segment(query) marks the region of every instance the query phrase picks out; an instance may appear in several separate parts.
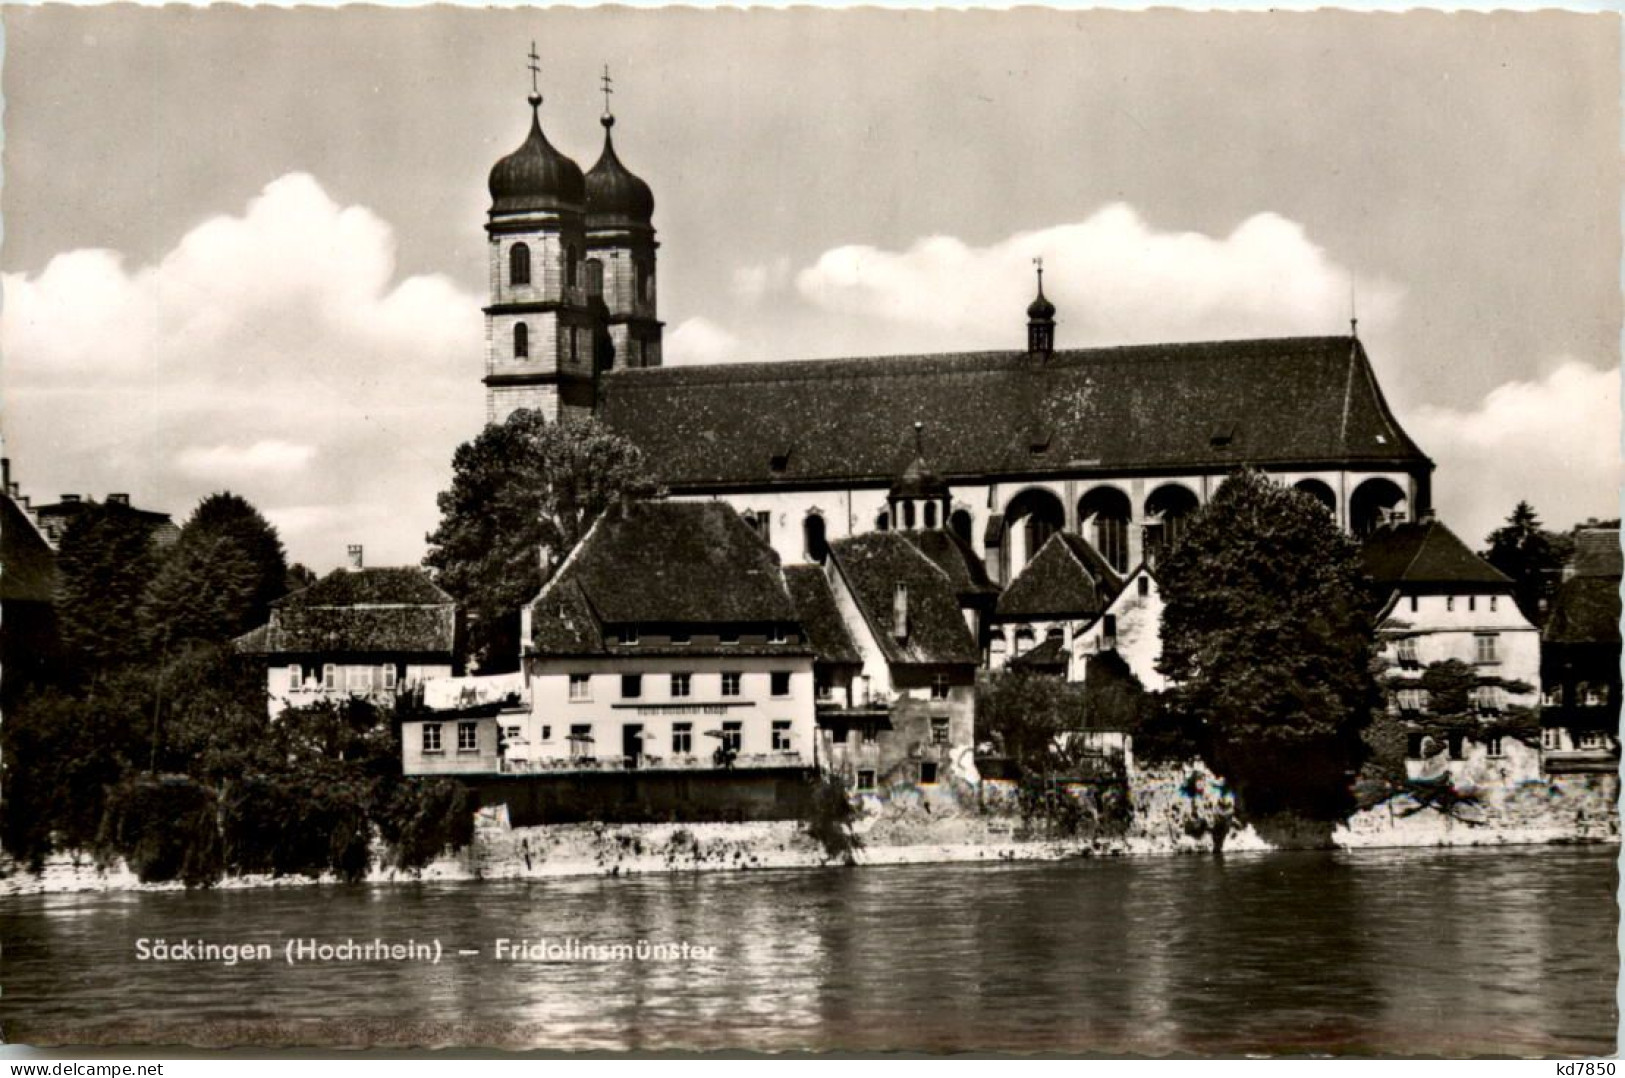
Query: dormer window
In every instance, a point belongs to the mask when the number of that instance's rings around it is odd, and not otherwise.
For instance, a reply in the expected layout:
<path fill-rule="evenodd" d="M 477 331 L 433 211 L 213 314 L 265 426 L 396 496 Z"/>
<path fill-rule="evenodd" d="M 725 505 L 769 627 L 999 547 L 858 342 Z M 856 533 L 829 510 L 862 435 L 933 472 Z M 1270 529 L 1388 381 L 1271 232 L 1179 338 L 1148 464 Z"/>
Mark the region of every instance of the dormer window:
<path fill-rule="evenodd" d="M 1215 429 L 1210 436 L 1210 446 L 1219 449 L 1225 449 L 1232 445 L 1235 439 L 1236 431 L 1235 427 L 1231 425 L 1224 425 Z"/>
<path fill-rule="evenodd" d="M 770 470 L 775 474 L 782 473 L 787 470 L 790 457 L 790 447 L 784 446 L 773 452 L 769 459 Z"/>

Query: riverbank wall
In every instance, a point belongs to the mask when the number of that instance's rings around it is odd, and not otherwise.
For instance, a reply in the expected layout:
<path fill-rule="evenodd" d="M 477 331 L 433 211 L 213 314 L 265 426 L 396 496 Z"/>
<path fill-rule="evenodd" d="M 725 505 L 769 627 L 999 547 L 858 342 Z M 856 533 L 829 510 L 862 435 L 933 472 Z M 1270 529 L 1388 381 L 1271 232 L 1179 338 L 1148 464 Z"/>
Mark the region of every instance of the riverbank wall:
<path fill-rule="evenodd" d="M 1234 823 L 1234 802 L 1220 778 L 1197 765 L 1139 771 L 1129 787 L 1127 813 L 1086 818 L 1078 836 L 1057 837 L 1019 818 L 1013 786 L 988 780 L 977 786 L 897 788 L 889 796 L 861 798 L 850 855 L 829 853 L 798 821 L 639 824 L 573 823 L 515 828 L 501 811 L 482 812 L 472 845 L 413 873 L 374 867 L 368 882 L 544 879 L 576 876 L 967 862 L 1045 861 L 1077 858 L 1260 852 L 1284 849 L 1485 846 L 1620 842 L 1617 775 L 1575 775 L 1476 790 L 1473 816 L 1456 815 L 1397 796 L 1334 827 L 1299 821 L 1264 821 L 1243 826 Z M 38 876 L 0 859 L 0 896 L 83 891 L 181 889 L 178 884 L 141 884 L 124 865 L 98 866 L 90 856 L 53 855 Z M 222 889 L 298 886 L 335 881 L 300 877 L 236 877 L 220 882 Z"/>

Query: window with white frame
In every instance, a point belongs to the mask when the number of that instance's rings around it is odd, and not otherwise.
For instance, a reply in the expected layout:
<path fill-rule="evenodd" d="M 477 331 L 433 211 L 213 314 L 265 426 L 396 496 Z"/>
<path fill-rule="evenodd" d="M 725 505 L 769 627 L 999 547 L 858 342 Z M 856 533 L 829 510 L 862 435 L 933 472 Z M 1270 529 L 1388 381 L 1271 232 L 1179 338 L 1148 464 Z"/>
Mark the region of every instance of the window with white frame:
<path fill-rule="evenodd" d="M 338 687 L 338 667 L 334 664 L 329 663 L 323 665 L 323 688 L 327 690 L 336 690 Z"/>
<path fill-rule="evenodd" d="M 1493 595 L 1489 597 L 1489 610 L 1492 612 L 1496 612 L 1498 607 L 1498 597 Z"/>
<path fill-rule="evenodd" d="M 290 664 L 287 669 L 288 683 L 290 689 L 299 689 L 302 684 L 302 670 L 300 664 Z"/>
<path fill-rule="evenodd" d="M 1455 605 L 1455 596 L 1446 596 L 1446 608 L 1447 612 L 1454 611 Z"/>
<path fill-rule="evenodd" d="M 684 672 L 675 672 L 670 675 L 670 694 L 672 698 L 688 698 L 691 693 L 691 674 Z"/>
<path fill-rule="evenodd" d="M 950 680 L 947 674 L 940 673 L 933 675 L 931 685 L 931 700 L 944 701 L 949 698 Z"/>
<path fill-rule="evenodd" d="M 1486 740 L 1487 754 L 1489 758 L 1502 758 L 1504 755 L 1504 748 L 1502 736 L 1491 736 Z"/>
<path fill-rule="evenodd" d="M 422 726 L 421 741 L 421 746 L 423 754 L 435 754 L 442 752 L 442 728 L 440 723 L 426 723 Z"/>
<path fill-rule="evenodd" d="M 459 722 L 457 730 L 457 748 L 459 753 L 470 753 L 478 750 L 478 725 L 474 722 Z"/>
<path fill-rule="evenodd" d="M 949 743 L 950 725 L 947 717 L 933 717 L 931 721 L 931 742 L 936 745 L 945 745 Z"/>
<path fill-rule="evenodd" d="M 369 693 L 373 687 L 372 679 L 373 671 L 372 667 L 358 666 L 349 666 L 346 671 L 346 690 L 352 693 Z"/>
<path fill-rule="evenodd" d="M 1542 728 L 1541 737 L 1541 746 L 1544 751 L 1557 751 L 1562 749 L 1562 732 L 1560 728 L 1554 727 Z"/>
<path fill-rule="evenodd" d="M 1416 688 L 1403 688 L 1396 693 L 1399 710 L 1406 712 L 1420 712 L 1426 709 L 1427 691 Z"/>
<path fill-rule="evenodd" d="M 621 679 L 621 695 L 623 699 L 636 699 L 642 697 L 642 676 L 638 674 L 622 674 Z"/>
<path fill-rule="evenodd" d="M 1577 742 L 1578 748 L 1585 750 L 1606 748 L 1608 743 L 1607 735 L 1603 731 L 1597 730 L 1587 730 L 1580 733 Z"/>
<path fill-rule="evenodd" d="M 773 720 L 771 729 L 772 741 L 771 739 L 772 750 L 776 752 L 787 752 L 792 749 L 791 724 L 790 720 Z"/>
<path fill-rule="evenodd" d="M 1479 686 L 1474 691 L 1475 704 L 1481 712 L 1492 713 L 1498 713 L 1505 709 L 1505 696 L 1504 689 L 1499 686 Z"/>
<path fill-rule="evenodd" d="M 1475 661 L 1479 664 L 1491 664 L 1499 662 L 1498 645 L 1498 634 L 1475 634 Z"/>
<path fill-rule="evenodd" d="M 789 696 L 791 691 L 791 674 L 787 671 L 772 671 L 770 675 L 770 687 L 771 695 L 775 697 L 782 697 Z"/>
<path fill-rule="evenodd" d="M 569 700 L 574 701 L 591 701 L 591 675 L 586 673 L 572 673 L 568 675 L 569 681 Z"/>
<path fill-rule="evenodd" d="M 571 757 L 589 757 L 594 755 L 594 744 L 591 724 L 572 724 L 570 728 L 569 743 L 569 749 Z"/>
<path fill-rule="evenodd" d="M 738 754 L 742 749 L 742 721 L 727 721 L 722 723 L 721 732 L 721 747 L 726 751 Z"/>
<path fill-rule="evenodd" d="M 678 755 L 688 755 L 693 753 L 693 724 L 689 722 L 675 722 L 672 727 L 672 743 L 671 752 Z"/>
<path fill-rule="evenodd" d="M 393 691 L 397 688 L 398 680 L 398 672 L 395 663 L 385 663 L 382 668 L 382 687 L 387 691 Z"/>
<path fill-rule="evenodd" d="M 1416 637 L 1403 637 L 1397 643 L 1397 658 L 1402 664 L 1411 665 L 1415 664 L 1419 661 L 1418 654 L 1418 645 Z"/>
<path fill-rule="evenodd" d="M 876 771 L 872 769 L 859 769 L 857 773 L 856 788 L 859 792 L 870 792 L 875 789 L 876 779 Z"/>
<path fill-rule="evenodd" d="M 742 674 L 738 672 L 722 672 L 721 677 L 721 696 L 726 697 L 737 697 L 741 695 L 742 687 Z"/>

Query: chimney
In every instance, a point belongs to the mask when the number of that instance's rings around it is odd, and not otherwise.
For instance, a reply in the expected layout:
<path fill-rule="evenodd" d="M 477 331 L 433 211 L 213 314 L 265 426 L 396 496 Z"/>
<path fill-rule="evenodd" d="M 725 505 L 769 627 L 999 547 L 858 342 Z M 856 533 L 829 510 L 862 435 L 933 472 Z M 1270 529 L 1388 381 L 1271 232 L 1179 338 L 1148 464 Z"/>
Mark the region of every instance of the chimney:
<path fill-rule="evenodd" d="M 107 496 L 107 503 L 125 506 L 129 506 L 130 502 L 130 497 L 128 493 L 119 492 L 121 493 L 109 493 Z"/>
<path fill-rule="evenodd" d="M 893 636 L 900 641 L 908 639 L 909 628 L 908 587 L 902 582 L 895 585 L 893 611 Z"/>
<path fill-rule="evenodd" d="M 358 570 L 362 569 L 364 565 L 363 553 L 364 547 L 360 544 L 351 544 L 347 546 L 348 568 L 352 570 Z"/>

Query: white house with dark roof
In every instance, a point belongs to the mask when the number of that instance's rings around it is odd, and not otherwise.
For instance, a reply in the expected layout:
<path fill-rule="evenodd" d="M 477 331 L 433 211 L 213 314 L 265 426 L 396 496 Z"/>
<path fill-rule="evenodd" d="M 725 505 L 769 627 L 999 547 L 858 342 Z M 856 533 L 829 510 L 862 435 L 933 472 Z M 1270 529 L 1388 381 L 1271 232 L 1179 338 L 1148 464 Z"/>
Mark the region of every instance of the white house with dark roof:
<path fill-rule="evenodd" d="M 1390 692 L 1390 711 L 1425 716 L 1429 707 L 1428 693 L 1421 686 L 1422 673 L 1432 664 L 1454 659 L 1475 669 L 1482 683 L 1474 690 L 1476 707 L 1488 725 L 1511 708 L 1538 708 L 1541 663 L 1539 630 L 1522 614 L 1513 598 L 1513 581 L 1468 548 L 1448 527 L 1430 516 L 1422 521 L 1395 524 L 1376 530 L 1361 547 L 1365 568 L 1378 590 L 1377 630 L 1382 655 L 1399 686 Z M 1455 771 L 1498 771 L 1498 777 L 1535 777 L 1540 761 L 1515 739 L 1493 736 L 1473 740 L 1462 736 L 1441 747 L 1459 764 Z M 1415 769 L 1422 767 L 1423 738 L 1413 736 L 1410 754 Z"/>
<path fill-rule="evenodd" d="M 1604 525 L 1590 524 L 1575 529 L 1575 552 L 1564 568 L 1562 581 L 1542 630 L 1543 758 L 1547 772 L 1616 772 L 1619 760 L 1621 620 L 1620 586 L 1625 567 L 1621 552 L 1618 522 Z"/>
<path fill-rule="evenodd" d="M 1034 666 L 1080 681 L 1081 666 L 1074 672 L 1071 657 L 1076 638 L 1101 616 L 1123 585 L 1120 576 L 1086 540 L 1070 532 L 1053 533 L 998 597 L 988 641 L 988 665 L 996 671 L 1012 664 Z"/>
<path fill-rule="evenodd" d="M 521 733 L 527 743 L 526 771 L 811 769 L 814 758 L 814 652 L 806 640 L 777 556 L 727 504 L 647 501 L 612 508 L 599 519 L 523 614 L 523 667 L 532 706 Z"/>
<path fill-rule="evenodd" d="M 964 612 L 962 583 L 921 548 L 932 540 L 918 533 L 875 532 L 832 542 L 823 574 L 848 639 L 859 660 L 845 703 L 838 701 L 818 712 L 825 767 L 844 777 L 855 792 L 877 791 L 903 784 L 930 787 L 954 778 L 975 782 L 974 747 L 975 680 L 982 652 Z"/>
<path fill-rule="evenodd" d="M 236 649 L 265 659 L 270 710 L 273 717 L 288 707 L 358 697 L 389 705 L 429 679 L 451 677 L 455 668 L 460 618 L 455 601 L 418 568 L 363 568 L 339 569 L 309 586 L 273 602 L 268 623 L 237 639 Z"/>

